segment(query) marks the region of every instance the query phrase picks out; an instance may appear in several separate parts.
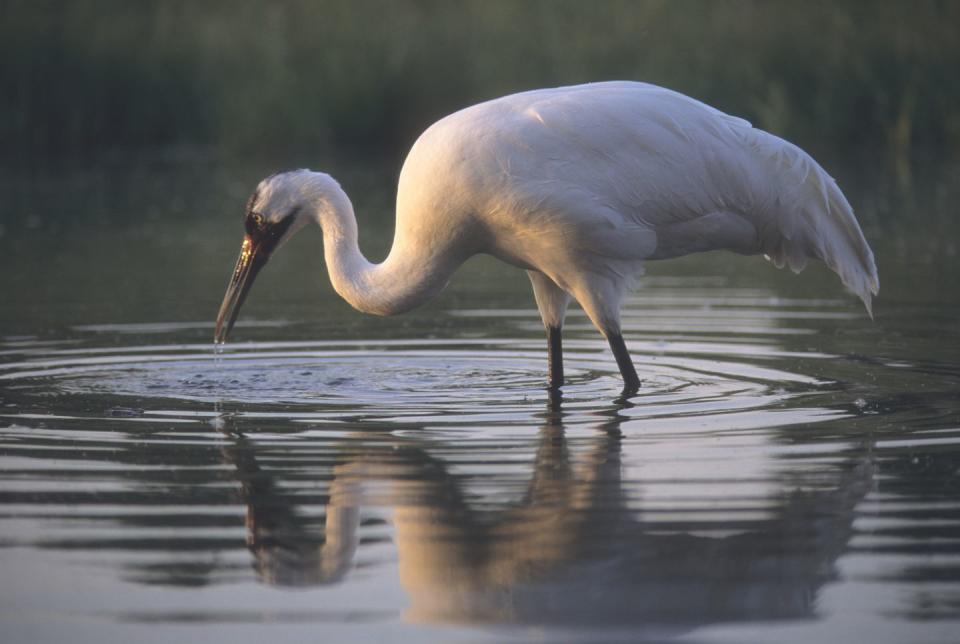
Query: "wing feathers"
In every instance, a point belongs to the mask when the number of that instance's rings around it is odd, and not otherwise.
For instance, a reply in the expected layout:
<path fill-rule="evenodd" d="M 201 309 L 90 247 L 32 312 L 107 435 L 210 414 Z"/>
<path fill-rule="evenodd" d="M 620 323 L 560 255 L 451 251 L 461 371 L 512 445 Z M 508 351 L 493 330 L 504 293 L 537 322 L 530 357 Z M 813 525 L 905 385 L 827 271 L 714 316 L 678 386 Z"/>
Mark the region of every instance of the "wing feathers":
<path fill-rule="evenodd" d="M 759 130 L 750 130 L 748 136 L 766 139 L 758 148 L 760 155 L 774 147 L 777 153 L 769 156 L 772 188 L 777 194 L 771 205 L 772 225 L 761 236 L 761 247 L 766 256 L 778 267 L 788 266 L 797 273 L 804 268 L 808 257 L 819 258 L 838 274 L 845 286 L 861 298 L 868 312 L 872 317 L 872 296 L 879 292 L 879 281 L 874 257 L 854 216 L 853 210 L 834 180 L 807 154 L 796 146 Z"/>

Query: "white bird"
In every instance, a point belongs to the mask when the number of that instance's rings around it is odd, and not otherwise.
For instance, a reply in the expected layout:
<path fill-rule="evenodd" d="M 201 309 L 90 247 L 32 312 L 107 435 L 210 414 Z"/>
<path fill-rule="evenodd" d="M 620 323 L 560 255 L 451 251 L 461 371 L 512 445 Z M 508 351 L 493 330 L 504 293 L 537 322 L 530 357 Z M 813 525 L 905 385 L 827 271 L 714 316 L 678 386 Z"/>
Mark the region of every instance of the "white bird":
<path fill-rule="evenodd" d="M 331 175 L 304 170 L 279 173 L 262 180 L 246 205 L 244 243 L 216 322 L 215 341 L 225 342 L 254 278 L 276 248 L 313 220 L 322 228 L 326 264 L 333 287 L 354 309 L 387 316 L 410 310 L 440 293 L 453 273 L 467 258 L 483 252 L 527 271 L 548 338 L 549 382 L 552 389 L 563 384 L 561 329 L 570 299 L 575 299 L 609 343 L 623 377 L 625 394 L 637 392 L 640 382 L 620 332 L 621 300 L 645 262 L 718 249 L 764 256 L 778 266 L 800 271 L 811 257 L 824 261 L 871 312 L 871 296 L 878 293 L 879 282 L 873 255 L 848 202 L 832 178 L 801 148 L 683 94 L 639 82 L 605 82 L 518 93 L 472 106 L 441 119 L 426 130 L 412 146 L 399 176 L 394 243 L 385 261 L 374 265 L 359 251 L 357 223 L 351 201 Z"/>

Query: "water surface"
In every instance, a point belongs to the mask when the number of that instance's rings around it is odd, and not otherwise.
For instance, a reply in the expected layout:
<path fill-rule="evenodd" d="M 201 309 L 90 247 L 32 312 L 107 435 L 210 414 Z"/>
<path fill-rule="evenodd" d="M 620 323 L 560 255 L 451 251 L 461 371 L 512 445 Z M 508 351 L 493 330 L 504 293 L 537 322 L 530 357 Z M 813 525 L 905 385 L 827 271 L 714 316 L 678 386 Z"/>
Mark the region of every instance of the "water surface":
<path fill-rule="evenodd" d="M 315 234 L 296 240 L 264 272 L 224 353 L 212 352 L 212 322 L 241 234 L 242 181 L 219 177 L 222 202 L 191 187 L 195 173 L 162 166 L 82 175 L 72 193 L 84 227 L 56 214 L 69 200 L 40 180 L 18 184 L 17 217 L 5 223 L 2 286 L 8 301 L 0 316 L 0 620 L 10 641 L 160 641 L 188 636 L 199 641 L 261 641 L 266 637 L 338 641 L 676 641 L 681 642 L 950 641 L 960 623 L 960 344 L 954 223 L 941 211 L 871 203 L 872 189 L 853 196 L 878 254 L 882 287 L 873 322 L 825 269 L 789 276 L 754 258 L 707 256 L 651 265 L 627 307 L 623 330 L 644 384 L 637 396 L 622 401 L 615 362 L 582 313 L 572 310 L 566 330 L 567 385 L 559 398 L 547 395 L 544 335 L 523 275 L 486 259 L 469 264 L 440 299 L 423 310 L 397 319 L 364 318 L 335 298 L 325 284 Z M 366 246 L 380 253 L 391 238 L 383 193 L 357 196 Z M 169 194 L 168 182 L 184 193 L 153 204 L 141 195 Z M 888 213 L 927 217 L 912 230 Z M 207 205 L 210 217 L 184 212 L 183 203 Z M 96 187 L 109 179 L 118 188 L 105 197 Z"/>

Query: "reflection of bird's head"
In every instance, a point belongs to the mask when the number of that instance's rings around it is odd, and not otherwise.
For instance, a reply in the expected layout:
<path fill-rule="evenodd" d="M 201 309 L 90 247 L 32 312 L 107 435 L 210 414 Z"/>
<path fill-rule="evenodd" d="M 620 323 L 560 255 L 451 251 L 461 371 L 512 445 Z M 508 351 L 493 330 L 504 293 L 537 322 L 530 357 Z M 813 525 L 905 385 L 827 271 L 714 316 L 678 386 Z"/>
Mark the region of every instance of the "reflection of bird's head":
<path fill-rule="evenodd" d="M 319 544 L 312 533 L 306 530 L 302 520 L 292 513 L 274 526 L 270 518 L 262 522 L 257 515 L 260 508 L 253 508 L 251 498 L 251 507 L 247 518 L 248 547 L 254 558 L 254 568 L 260 581 L 273 586 L 292 587 L 303 587 L 336 583 L 342 580 L 353 564 L 353 558 L 358 542 L 359 508 L 355 505 L 328 508 L 325 521 L 324 540 Z"/>
<path fill-rule="evenodd" d="M 357 480 L 349 476 L 336 476 L 342 468 L 334 468 L 334 478 L 329 491 L 330 503 L 327 508 L 322 531 L 313 530 L 309 519 L 300 515 L 295 504 L 276 484 L 274 476 L 260 468 L 252 445 L 238 432 L 234 432 L 235 443 L 220 450 L 224 459 L 236 468 L 241 482 L 242 495 L 247 507 L 246 521 L 247 545 L 253 557 L 253 565 L 259 579 L 270 585 L 297 587 L 336 583 L 350 570 L 358 541 L 359 511 L 359 489 Z"/>

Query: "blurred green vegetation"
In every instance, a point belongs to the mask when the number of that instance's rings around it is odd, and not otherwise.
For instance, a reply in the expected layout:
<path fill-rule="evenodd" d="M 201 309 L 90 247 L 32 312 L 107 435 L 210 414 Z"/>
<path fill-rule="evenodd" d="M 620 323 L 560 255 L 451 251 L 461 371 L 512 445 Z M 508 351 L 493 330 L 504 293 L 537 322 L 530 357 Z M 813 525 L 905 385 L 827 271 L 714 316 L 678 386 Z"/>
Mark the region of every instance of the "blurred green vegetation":
<path fill-rule="evenodd" d="M 400 156 L 422 129 L 447 112 L 480 100 L 523 89 L 614 78 L 645 80 L 684 91 L 817 151 L 869 150 L 902 165 L 921 150 L 956 159 L 960 144 L 960 2 L 776 1 L 645 1 L 365 0 L 276 2 L 147 0 L 2 0 L 0 8 L 0 156 L 16 162 L 95 157 L 106 152 L 158 148 L 204 149 L 231 155 L 308 153 L 321 160 L 339 154 Z"/>

